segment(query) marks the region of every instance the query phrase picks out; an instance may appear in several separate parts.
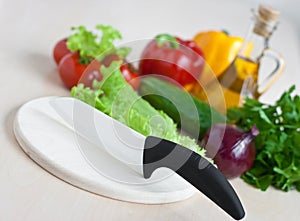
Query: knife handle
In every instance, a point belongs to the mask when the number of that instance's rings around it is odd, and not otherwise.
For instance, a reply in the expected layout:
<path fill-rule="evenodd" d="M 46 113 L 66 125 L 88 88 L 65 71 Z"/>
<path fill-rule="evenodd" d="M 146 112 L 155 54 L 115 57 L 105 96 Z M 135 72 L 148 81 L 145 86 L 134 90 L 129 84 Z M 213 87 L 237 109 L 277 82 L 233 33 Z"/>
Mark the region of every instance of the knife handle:
<path fill-rule="evenodd" d="M 143 162 L 143 173 L 145 178 L 149 178 L 155 169 L 162 167 L 166 167 L 174 171 L 195 187 L 204 194 L 235 219 L 240 220 L 245 216 L 245 212 L 241 203 L 235 191 L 222 173 L 214 166 L 198 154 L 189 149 L 172 142 L 159 138 L 150 136 L 146 138 L 144 149 Z"/>

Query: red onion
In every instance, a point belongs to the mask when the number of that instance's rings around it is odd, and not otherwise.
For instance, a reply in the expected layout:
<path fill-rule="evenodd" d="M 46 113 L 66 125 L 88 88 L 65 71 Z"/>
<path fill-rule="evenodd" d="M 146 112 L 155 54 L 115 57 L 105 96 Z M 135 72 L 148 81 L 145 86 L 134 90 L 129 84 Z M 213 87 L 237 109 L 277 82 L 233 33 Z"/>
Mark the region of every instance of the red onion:
<path fill-rule="evenodd" d="M 213 159 L 218 168 L 228 179 L 238 177 L 247 171 L 252 167 L 255 157 L 255 145 L 253 140 L 259 133 L 258 129 L 254 125 L 250 130 L 246 132 L 239 128 L 233 125 L 221 124 L 214 124 L 209 130 L 204 137 L 201 143 L 202 147 L 206 149 L 207 156 Z"/>

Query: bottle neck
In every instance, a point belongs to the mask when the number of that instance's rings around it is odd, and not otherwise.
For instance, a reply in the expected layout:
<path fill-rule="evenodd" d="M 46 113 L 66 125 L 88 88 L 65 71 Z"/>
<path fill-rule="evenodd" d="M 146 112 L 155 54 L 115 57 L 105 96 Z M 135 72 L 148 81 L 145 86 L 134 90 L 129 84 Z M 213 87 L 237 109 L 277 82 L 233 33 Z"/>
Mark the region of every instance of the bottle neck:
<path fill-rule="evenodd" d="M 242 45 L 241 49 L 238 54 L 239 57 L 247 58 L 256 63 L 259 63 L 261 58 L 262 57 L 264 52 L 269 46 L 269 37 L 267 37 L 255 32 L 255 24 L 252 24 L 249 29 L 247 35 L 244 39 L 243 45 Z"/>
<path fill-rule="evenodd" d="M 252 20 L 253 21 L 249 28 L 248 32 L 243 45 L 238 55 L 241 57 L 249 59 L 253 62 L 259 63 L 266 49 L 269 48 L 269 39 L 273 33 L 276 29 L 278 24 L 277 20 L 278 16 L 278 12 L 267 7 L 260 7 L 258 13 L 252 10 L 253 14 Z"/>

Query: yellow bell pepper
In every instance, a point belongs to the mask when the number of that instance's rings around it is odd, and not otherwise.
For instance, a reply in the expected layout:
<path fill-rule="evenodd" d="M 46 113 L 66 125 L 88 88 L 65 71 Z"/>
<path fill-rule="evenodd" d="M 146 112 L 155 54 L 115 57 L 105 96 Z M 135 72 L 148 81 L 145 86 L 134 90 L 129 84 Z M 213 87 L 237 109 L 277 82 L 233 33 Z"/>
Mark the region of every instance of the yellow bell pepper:
<path fill-rule="evenodd" d="M 225 71 L 233 61 L 237 55 L 241 47 L 244 39 L 240 37 L 230 36 L 225 32 L 219 31 L 206 31 L 204 32 L 199 32 L 194 38 L 195 43 L 200 47 L 204 54 L 205 59 L 208 65 L 203 72 L 202 80 L 200 79 L 201 84 L 205 85 L 215 78 L 213 76 L 217 77 Z M 252 47 L 247 48 L 247 50 L 251 51 Z"/>

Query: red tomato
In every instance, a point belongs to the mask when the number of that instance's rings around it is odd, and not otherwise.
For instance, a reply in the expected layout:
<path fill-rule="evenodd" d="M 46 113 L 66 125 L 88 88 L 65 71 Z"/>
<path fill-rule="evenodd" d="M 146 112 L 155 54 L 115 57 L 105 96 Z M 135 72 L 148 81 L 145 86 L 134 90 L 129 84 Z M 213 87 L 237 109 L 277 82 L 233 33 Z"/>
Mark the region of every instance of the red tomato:
<path fill-rule="evenodd" d="M 89 64 L 88 65 L 84 65 L 85 67 L 85 69 L 82 74 L 77 84 L 80 83 L 82 83 L 86 86 L 84 87 L 88 87 L 92 88 L 92 85 L 94 80 L 101 81 L 103 77 L 100 71 L 101 65 L 108 67 L 111 63 L 113 61 L 121 60 L 122 59 L 117 56 L 117 55 L 113 54 L 106 56 L 101 62 L 101 63 L 95 59 Z"/>
<path fill-rule="evenodd" d="M 79 83 L 83 83 L 87 87 L 92 88 L 92 84 L 94 80 L 101 81 L 103 77 L 100 71 L 101 65 L 109 66 L 112 61 L 121 59 L 115 56 L 110 56 L 105 59 L 104 64 L 100 63 L 96 60 L 94 60 L 88 65 L 80 64 L 79 60 L 80 56 L 79 56 L 78 52 L 74 52 L 67 55 L 63 58 L 59 64 L 59 71 L 60 77 L 67 88 L 71 89 L 71 88 Z M 130 64 L 123 64 L 120 69 L 121 72 L 125 80 L 132 86 L 134 90 L 137 90 L 139 86 L 139 81 L 138 74 Z"/>
<path fill-rule="evenodd" d="M 72 52 L 68 49 L 66 44 L 67 40 L 66 38 L 61 40 L 55 45 L 53 52 L 53 56 L 56 63 L 58 65 L 62 58 L 66 55 L 71 53 Z"/>
<path fill-rule="evenodd" d="M 110 64 L 114 61 L 122 61 L 122 59 L 116 54 L 110 54 L 108 55 L 101 60 L 101 64 L 102 64 L 106 67 L 110 66 Z"/>
<path fill-rule="evenodd" d="M 79 63 L 79 59 L 80 57 L 78 53 L 76 52 L 75 52 L 64 56 L 60 62 L 58 67 L 59 71 L 60 77 L 67 88 L 69 88 L 69 89 L 76 85 L 81 77 L 87 66 L 88 65 L 83 65 Z"/>
<path fill-rule="evenodd" d="M 86 68 L 80 78 L 77 84 L 79 83 L 83 83 L 85 86 L 86 87 L 92 88 L 92 85 L 94 80 L 101 81 L 103 77 L 100 71 L 101 64 L 96 60 L 93 60 L 90 64 L 86 66 Z"/>
<path fill-rule="evenodd" d="M 123 64 L 120 69 L 124 78 L 126 81 L 126 82 L 130 84 L 134 90 L 137 90 L 139 88 L 140 82 L 138 73 L 134 69 L 132 65 L 130 64 Z"/>
<path fill-rule="evenodd" d="M 195 83 L 199 77 L 202 72 L 204 65 L 204 60 L 202 51 L 191 41 L 184 41 L 178 38 L 175 38 L 179 44 L 179 48 L 174 48 L 170 47 L 167 43 L 161 46 L 158 46 L 156 39 L 151 41 L 146 47 L 141 55 L 141 59 L 139 65 L 139 70 L 141 75 L 156 74 L 165 76 L 170 78 L 170 80 L 174 80 L 183 86 L 191 83 Z"/>

